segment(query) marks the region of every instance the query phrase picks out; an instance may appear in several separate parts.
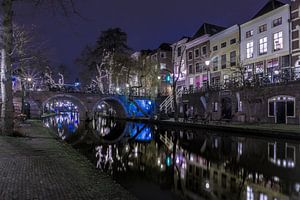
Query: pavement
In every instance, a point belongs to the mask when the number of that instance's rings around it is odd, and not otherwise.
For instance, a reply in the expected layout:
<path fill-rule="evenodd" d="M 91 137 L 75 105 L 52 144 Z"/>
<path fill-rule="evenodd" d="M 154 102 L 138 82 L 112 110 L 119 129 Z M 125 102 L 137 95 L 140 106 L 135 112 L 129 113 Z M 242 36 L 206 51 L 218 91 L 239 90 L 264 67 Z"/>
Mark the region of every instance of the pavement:
<path fill-rule="evenodd" d="M 0 136 L 0 200 L 61 200 L 102 199 L 116 200 L 123 199 L 137 199 L 121 186 L 114 181 L 106 174 L 101 172 L 95 168 L 89 160 L 67 144 L 57 139 L 50 129 L 43 127 L 41 122 L 37 121 L 32 121 L 24 124 L 18 129 L 26 137 L 14 137 Z"/>

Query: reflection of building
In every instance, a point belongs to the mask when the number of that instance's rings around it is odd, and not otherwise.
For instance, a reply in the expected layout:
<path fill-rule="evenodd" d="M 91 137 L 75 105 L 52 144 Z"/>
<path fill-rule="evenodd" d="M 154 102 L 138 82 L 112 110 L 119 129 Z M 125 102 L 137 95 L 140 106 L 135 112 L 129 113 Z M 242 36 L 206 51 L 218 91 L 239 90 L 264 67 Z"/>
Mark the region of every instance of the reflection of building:
<path fill-rule="evenodd" d="M 182 146 L 186 159 L 186 166 L 183 166 L 184 174 L 181 178 L 184 193 L 190 199 L 200 199 L 206 197 L 209 199 L 244 199 L 248 200 L 261 199 L 299 199 L 300 195 L 299 190 L 300 175 L 297 169 L 299 166 L 299 155 L 296 153 L 299 152 L 299 144 L 287 143 L 284 141 L 274 141 L 258 139 L 228 137 L 230 138 L 218 137 L 206 137 L 202 136 L 193 142 L 198 144 L 198 148 L 194 148 L 190 142 L 188 146 Z M 177 155 L 183 154 L 179 151 Z M 200 133 L 194 133 L 195 135 Z"/>
<path fill-rule="evenodd" d="M 251 80 L 262 81 L 263 77 L 267 76 L 264 81 L 272 82 L 279 82 L 283 76 L 290 76 L 290 60 L 289 56 L 290 46 L 289 28 L 290 24 L 289 22 L 290 18 L 290 9 L 288 4 L 284 4 L 276 0 L 272 0 L 267 3 L 254 17 L 253 19 L 241 25 L 241 60 L 244 67 L 244 76 L 246 80 Z"/>

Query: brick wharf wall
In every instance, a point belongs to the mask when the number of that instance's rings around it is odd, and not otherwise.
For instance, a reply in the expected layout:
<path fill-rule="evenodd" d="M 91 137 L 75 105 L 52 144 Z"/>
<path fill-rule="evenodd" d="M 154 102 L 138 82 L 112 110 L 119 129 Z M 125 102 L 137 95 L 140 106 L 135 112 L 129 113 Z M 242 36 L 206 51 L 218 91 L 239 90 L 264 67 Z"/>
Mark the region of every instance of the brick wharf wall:
<path fill-rule="evenodd" d="M 300 4 L 300 0 L 296 0 L 291 2 L 291 19 L 292 23 L 291 27 L 292 47 L 292 65 L 295 65 L 300 56 L 300 43 L 299 41 L 300 37 L 299 33 L 300 29 L 300 12 L 299 14 L 300 8 L 299 10 Z"/>
<path fill-rule="evenodd" d="M 230 99 L 231 112 L 232 116 L 231 120 L 234 121 L 271 123 L 275 123 L 275 117 L 268 117 L 268 99 L 273 97 L 282 95 L 287 96 L 295 97 L 295 117 L 287 117 L 287 124 L 300 124 L 300 91 L 300 81 L 296 81 L 285 84 L 261 87 L 247 88 L 236 90 L 216 91 L 212 91 L 208 93 L 198 93 L 183 95 L 183 108 L 185 105 L 190 108 L 193 107 L 194 112 L 203 117 L 209 115 L 210 120 L 216 121 L 224 119 L 224 114 L 222 111 L 224 104 L 222 105 L 223 99 Z M 240 99 L 242 103 L 242 109 L 238 112 L 238 106 L 237 93 L 239 93 Z M 207 109 L 205 110 L 202 101 L 201 103 L 201 98 L 205 97 L 207 104 Z M 217 107 L 215 110 L 213 106 Z"/>

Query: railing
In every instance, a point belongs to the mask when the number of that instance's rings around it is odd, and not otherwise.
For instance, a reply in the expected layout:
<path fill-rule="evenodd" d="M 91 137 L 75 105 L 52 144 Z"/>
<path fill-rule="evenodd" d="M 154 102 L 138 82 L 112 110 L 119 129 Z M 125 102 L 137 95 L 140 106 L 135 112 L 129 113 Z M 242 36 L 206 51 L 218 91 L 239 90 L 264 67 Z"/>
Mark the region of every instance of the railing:
<path fill-rule="evenodd" d="M 166 114 L 169 110 L 173 111 L 174 109 L 174 98 L 172 93 L 171 95 L 167 96 L 167 97 L 160 105 L 160 112 L 163 112 L 163 110 Z M 182 96 L 183 90 L 184 89 L 180 88 L 176 91 L 176 96 L 177 98 Z"/>

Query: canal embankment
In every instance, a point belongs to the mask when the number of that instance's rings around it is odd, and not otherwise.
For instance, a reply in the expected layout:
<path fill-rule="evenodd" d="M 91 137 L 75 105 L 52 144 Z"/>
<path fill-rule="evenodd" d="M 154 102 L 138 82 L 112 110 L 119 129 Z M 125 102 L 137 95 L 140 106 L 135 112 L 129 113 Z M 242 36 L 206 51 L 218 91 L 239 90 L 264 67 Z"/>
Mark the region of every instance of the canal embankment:
<path fill-rule="evenodd" d="M 0 136 L 0 199 L 4 200 L 17 199 L 64 199 L 68 200 L 85 199 L 137 199 L 105 173 L 99 170 L 83 155 L 78 152 L 68 144 L 58 139 L 52 130 L 43 126 L 42 121 L 26 121 L 18 126 L 17 130 L 19 137 Z"/>
<path fill-rule="evenodd" d="M 203 129 L 215 131 L 225 133 L 231 134 L 246 135 L 281 138 L 290 139 L 295 139 L 300 140 L 300 125 L 277 124 L 255 123 L 234 123 L 222 121 L 212 121 L 208 122 L 187 120 L 189 121 L 183 121 L 183 119 L 179 119 L 179 121 L 175 121 L 174 119 L 162 120 L 157 120 L 145 118 L 125 118 L 117 117 L 114 119 L 123 120 L 137 122 L 146 123 L 150 123 L 162 126 L 175 127 L 183 129 Z"/>

